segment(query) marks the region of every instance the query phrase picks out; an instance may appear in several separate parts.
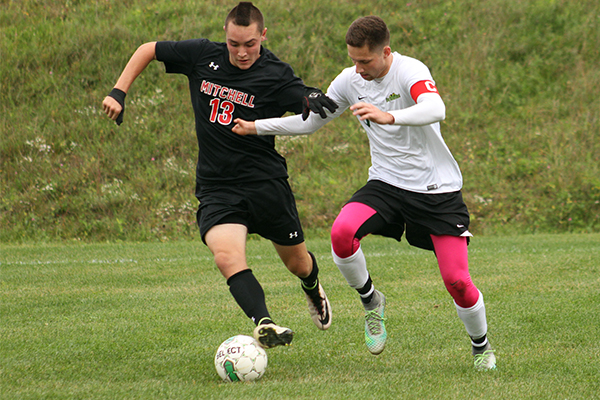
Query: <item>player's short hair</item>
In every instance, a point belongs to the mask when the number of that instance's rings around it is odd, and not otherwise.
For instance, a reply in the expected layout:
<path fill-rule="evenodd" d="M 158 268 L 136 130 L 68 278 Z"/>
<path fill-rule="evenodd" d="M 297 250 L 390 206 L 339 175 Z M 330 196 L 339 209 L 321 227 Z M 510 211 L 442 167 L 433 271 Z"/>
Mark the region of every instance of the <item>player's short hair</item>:
<path fill-rule="evenodd" d="M 239 26 L 248 26 L 252 24 L 252 23 L 256 23 L 259 31 L 262 33 L 264 29 L 264 19 L 262 14 L 260 10 L 250 2 L 241 2 L 231 10 L 227 16 L 225 22 L 225 28 L 227 28 L 228 23 L 231 22 Z"/>
<path fill-rule="evenodd" d="M 362 47 L 367 45 L 370 51 L 381 49 L 386 46 L 389 46 L 390 40 L 390 32 L 385 22 L 378 16 L 371 15 L 359 18 L 350 25 L 345 38 L 346 44 L 355 47 Z"/>

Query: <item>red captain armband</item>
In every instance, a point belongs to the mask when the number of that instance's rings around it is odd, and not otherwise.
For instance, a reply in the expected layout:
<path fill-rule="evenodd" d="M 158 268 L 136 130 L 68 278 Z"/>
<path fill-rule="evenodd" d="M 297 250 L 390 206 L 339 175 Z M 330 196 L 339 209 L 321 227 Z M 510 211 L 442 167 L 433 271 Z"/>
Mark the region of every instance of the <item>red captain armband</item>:
<path fill-rule="evenodd" d="M 424 93 L 435 93 L 439 94 L 439 93 L 433 81 L 429 80 L 423 80 L 425 81 L 420 81 L 411 86 L 410 93 L 412 98 L 416 103 L 419 96 Z"/>

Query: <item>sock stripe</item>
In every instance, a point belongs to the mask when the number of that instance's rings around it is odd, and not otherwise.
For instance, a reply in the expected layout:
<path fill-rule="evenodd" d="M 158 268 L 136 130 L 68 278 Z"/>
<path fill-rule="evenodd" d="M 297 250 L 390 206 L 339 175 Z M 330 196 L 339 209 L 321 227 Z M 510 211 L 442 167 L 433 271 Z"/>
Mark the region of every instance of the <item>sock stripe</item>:
<path fill-rule="evenodd" d="M 373 295 L 375 288 L 374 290 L 374 286 L 371 286 L 370 290 L 366 293 L 365 294 L 361 293 L 359 293 L 362 299 L 363 298 L 368 298 Z"/>
<path fill-rule="evenodd" d="M 307 290 L 312 290 L 318 287 L 319 281 L 317 281 L 319 280 L 315 281 L 314 285 L 311 286 L 313 287 L 309 287 L 302 281 L 301 283 L 303 288 Z"/>

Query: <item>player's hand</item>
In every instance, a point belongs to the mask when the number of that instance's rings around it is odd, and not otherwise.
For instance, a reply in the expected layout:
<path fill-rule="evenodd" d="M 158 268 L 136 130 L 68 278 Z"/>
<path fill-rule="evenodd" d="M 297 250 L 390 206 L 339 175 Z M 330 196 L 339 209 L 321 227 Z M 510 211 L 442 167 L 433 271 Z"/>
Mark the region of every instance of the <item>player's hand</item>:
<path fill-rule="evenodd" d="M 338 107 L 338 106 L 334 101 L 329 98 L 320 90 L 316 88 L 310 87 L 306 87 L 304 94 L 302 118 L 304 121 L 308 118 L 310 111 L 317 113 L 323 118 L 327 117 L 325 110 L 326 107 L 333 114 Z"/>
<path fill-rule="evenodd" d="M 107 97 L 106 96 L 103 102 L 103 109 L 109 118 L 116 121 L 117 125 L 119 125 L 123 122 L 123 118 L 125 107 L 124 101 L 125 99 L 126 93 L 117 88 L 113 88 Z"/>
<path fill-rule="evenodd" d="M 237 117 L 234 121 L 235 125 L 232 129 L 233 132 L 239 135 L 256 135 L 257 133 L 254 121 L 246 121 Z"/>
<path fill-rule="evenodd" d="M 368 103 L 360 102 L 351 106 L 350 109 L 353 113 L 353 115 L 358 116 L 361 121 L 366 120 L 382 125 L 387 124 L 393 124 L 395 121 L 394 117 L 389 113 L 382 111 L 375 106 Z"/>

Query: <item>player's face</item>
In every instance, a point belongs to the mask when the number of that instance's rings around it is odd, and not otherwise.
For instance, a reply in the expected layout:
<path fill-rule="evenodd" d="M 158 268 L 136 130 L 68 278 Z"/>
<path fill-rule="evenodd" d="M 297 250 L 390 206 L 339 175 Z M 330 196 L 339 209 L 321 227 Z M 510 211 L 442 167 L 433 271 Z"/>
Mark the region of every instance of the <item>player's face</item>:
<path fill-rule="evenodd" d="M 266 39 L 266 28 L 260 32 L 256 23 L 252 23 L 248 26 L 243 26 L 237 25 L 230 21 L 226 27 L 224 27 L 226 34 L 226 41 L 229 54 L 229 59 L 231 64 L 243 70 L 249 69 L 260 56 L 261 43 Z"/>
<path fill-rule="evenodd" d="M 349 58 L 351 58 L 356 68 L 356 73 L 360 74 L 363 79 L 370 81 L 374 79 L 381 78 L 386 75 L 390 68 L 392 59 L 391 54 L 391 48 L 386 46 L 380 50 L 370 50 L 368 46 L 358 47 L 347 45 Z"/>

